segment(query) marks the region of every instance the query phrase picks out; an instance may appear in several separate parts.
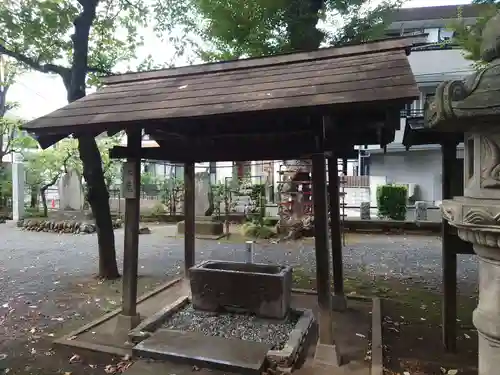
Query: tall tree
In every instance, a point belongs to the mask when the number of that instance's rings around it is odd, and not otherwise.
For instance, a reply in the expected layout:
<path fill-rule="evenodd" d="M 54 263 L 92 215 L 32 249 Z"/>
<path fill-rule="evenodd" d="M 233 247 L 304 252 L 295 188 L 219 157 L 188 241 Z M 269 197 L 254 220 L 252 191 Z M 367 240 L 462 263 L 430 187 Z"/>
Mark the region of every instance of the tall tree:
<path fill-rule="evenodd" d="M 246 1 L 230 0 L 164 0 L 159 18 L 166 17 L 160 25 L 186 25 L 183 30 L 197 37 L 199 54 L 203 60 L 212 61 L 234 58 L 259 56 L 292 51 L 317 49 L 322 43 L 328 45 L 340 45 L 348 43 L 360 42 L 383 35 L 384 21 L 393 10 L 401 5 L 401 0 L 385 0 L 374 6 L 370 0 L 250 0 Z M 172 42 L 179 42 L 181 51 L 190 38 L 178 38 Z M 179 11 L 181 6 L 190 10 L 185 12 Z"/>
<path fill-rule="evenodd" d="M 67 91 L 68 102 L 72 102 L 85 96 L 87 86 L 98 82 L 98 74 L 108 73 L 119 61 L 127 61 L 135 57 L 136 48 L 142 44 L 142 39 L 139 35 L 139 30 L 148 24 L 148 11 L 141 0 L 133 3 L 127 0 L 80 0 L 76 2 L 69 0 L 3 0 L 0 4 L 0 53 L 10 56 L 30 69 L 45 73 L 58 74 L 62 79 Z M 78 148 L 83 167 L 83 175 L 87 184 L 87 197 L 96 221 L 99 252 L 99 276 L 108 279 L 119 278 L 116 256 L 115 243 L 109 204 L 109 196 L 104 176 L 101 158 L 94 135 L 78 136 Z M 67 38 L 73 29 L 72 37 Z"/>
<path fill-rule="evenodd" d="M 468 25 L 463 21 L 461 7 L 458 8 L 457 20 L 451 23 L 450 28 L 455 31 L 454 40 L 464 51 L 464 55 L 467 59 L 478 63 L 479 68 L 481 65 L 481 53 L 482 33 L 486 23 L 500 10 L 500 0 L 475 0 L 472 2 L 482 8 L 480 10 L 480 15 L 477 19 L 475 24 L 471 25 Z"/>

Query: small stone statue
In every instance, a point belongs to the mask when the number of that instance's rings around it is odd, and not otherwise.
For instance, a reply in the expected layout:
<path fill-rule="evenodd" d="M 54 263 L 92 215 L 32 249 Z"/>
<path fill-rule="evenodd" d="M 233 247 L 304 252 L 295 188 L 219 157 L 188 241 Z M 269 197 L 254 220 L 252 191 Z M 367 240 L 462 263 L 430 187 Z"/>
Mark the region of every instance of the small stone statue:
<path fill-rule="evenodd" d="M 426 202 L 422 201 L 418 201 L 416 202 L 415 203 L 415 221 L 427 221 L 427 206 Z"/>
<path fill-rule="evenodd" d="M 363 220 L 370 220 L 371 218 L 371 213 L 370 211 L 371 207 L 371 203 L 369 202 L 361 202 L 360 207 L 360 219 Z"/>

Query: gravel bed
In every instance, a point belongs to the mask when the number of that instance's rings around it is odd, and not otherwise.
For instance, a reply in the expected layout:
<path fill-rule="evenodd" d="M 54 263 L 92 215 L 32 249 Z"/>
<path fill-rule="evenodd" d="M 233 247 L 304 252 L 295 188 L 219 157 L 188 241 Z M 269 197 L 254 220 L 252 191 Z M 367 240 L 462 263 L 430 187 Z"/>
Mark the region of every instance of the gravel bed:
<path fill-rule="evenodd" d="M 170 317 L 164 324 L 163 328 L 194 332 L 200 332 L 208 336 L 217 336 L 227 338 L 236 338 L 247 341 L 262 342 L 272 345 L 273 349 L 282 349 L 287 341 L 291 332 L 297 323 L 299 316 L 292 314 L 284 321 L 275 321 L 259 318 L 253 315 L 245 314 L 219 313 L 219 314 L 195 310 L 190 303 L 184 308 L 180 310 Z"/>

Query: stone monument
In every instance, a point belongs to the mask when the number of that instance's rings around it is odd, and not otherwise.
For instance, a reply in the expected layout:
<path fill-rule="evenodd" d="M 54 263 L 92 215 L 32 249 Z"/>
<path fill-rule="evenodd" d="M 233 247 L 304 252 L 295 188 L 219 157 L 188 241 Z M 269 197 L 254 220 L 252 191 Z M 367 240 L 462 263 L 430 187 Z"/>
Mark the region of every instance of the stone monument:
<path fill-rule="evenodd" d="M 427 206 L 426 202 L 422 201 L 416 201 L 415 204 L 415 221 L 427 221 L 428 217 L 427 216 Z"/>
<path fill-rule="evenodd" d="M 195 214 L 196 218 L 202 219 L 205 217 L 211 216 L 213 210 L 212 193 L 212 189 L 210 181 L 210 176 L 208 172 L 200 172 L 195 174 Z"/>
<path fill-rule="evenodd" d="M 360 205 L 360 219 L 363 220 L 370 220 L 371 218 L 371 202 L 361 202 Z"/>
<path fill-rule="evenodd" d="M 464 162 L 464 196 L 442 201 L 442 215 L 452 226 L 456 227 L 459 236 L 463 241 L 471 242 L 479 261 L 479 303 L 473 315 L 473 321 L 479 336 L 479 375 L 488 375 L 497 373 L 500 366 L 500 12 L 488 22 L 483 32 L 482 59 L 488 64 L 483 69 L 471 75 L 464 81 L 443 82 L 437 89 L 435 98 L 426 111 L 426 126 L 440 131 L 459 132 L 465 133 L 464 142 L 465 147 Z"/>
<path fill-rule="evenodd" d="M 218 237 L 223 235 L 224 230 L 223 223 L 215 220 L 212 216 L 214 209 L 212 186 L 210 180 L 210 174 L 207 172 L 199 172 L 195 174 L 195 193 L 195 234 L 199 237 L 207 236 L 210 237 Z M 178 222 L 177 229 L 179 234 L 183 234 L 185 230 L 185 221 Z"/>
<path fill-rule="evenodd" d="M 12 208 L 13 220 L 17 221 L 23 218 L 24 214 L 24 198 L 25 176 L 24 165 L 23 158 L 21 154 L 17 153 L 13 154 L 12 173 Z"/>
<path fill-rule="evenodd" d="M 81 182 L 81 178 L 78 173 L 74 170 L 70 170 L 61 177 L 58 184 L 58 189 L 60 201 L 60 209 L 65 210 L 82 210 L 84 203 L 84 196 Z"/>

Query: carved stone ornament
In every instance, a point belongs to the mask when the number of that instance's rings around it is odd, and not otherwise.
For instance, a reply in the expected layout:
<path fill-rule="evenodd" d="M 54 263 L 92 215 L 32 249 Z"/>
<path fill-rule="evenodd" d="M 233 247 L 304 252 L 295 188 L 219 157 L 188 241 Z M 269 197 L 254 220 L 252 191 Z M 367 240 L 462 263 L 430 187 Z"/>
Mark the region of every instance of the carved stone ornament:
<path fill-rule="evenodd" d="M 498 134 L 493 134 L 489 135 L 481 135 L 481 159 L 480 163 L 481 167 L 481 188 L 485 188 L 496 189 L 500 188 L 500 148 L 499 144 L 500 140 Z"/>
<path fill-rule="evenodd" d="M 500 118 L 500 13 L 489 20 L 483 32 L 483 40 L 481 48 L 483 61 L 489 64 L 484 69 L 472 74 L 464 80 L 447 81 L 442 83 L 438 87 L 433 101 L 426 106 L 425 115 L 425 126 L 441 131 L 460 132 L 469 131 L 479 123 L 486 125 L 499 124 Z"/>
<path fill-rule="evenodd" d="M 452 200 L 443 200 L 441 207 L 441 211 L 444 219 L 448 221 L 450 225 L 454 226 L 458 228 L 462 228 L 500 232 L 500 201 L 487 199 L 478 199 L 462 197 L 456 197 Z"/>

